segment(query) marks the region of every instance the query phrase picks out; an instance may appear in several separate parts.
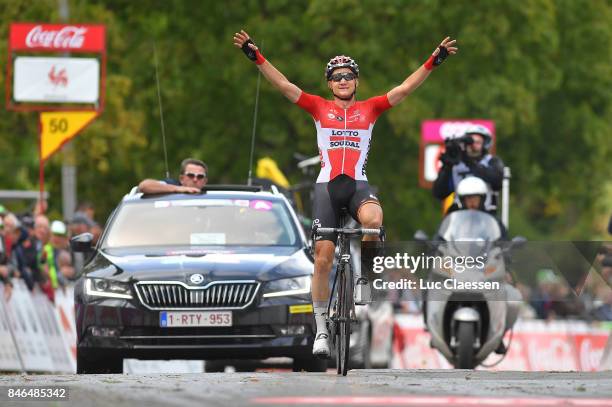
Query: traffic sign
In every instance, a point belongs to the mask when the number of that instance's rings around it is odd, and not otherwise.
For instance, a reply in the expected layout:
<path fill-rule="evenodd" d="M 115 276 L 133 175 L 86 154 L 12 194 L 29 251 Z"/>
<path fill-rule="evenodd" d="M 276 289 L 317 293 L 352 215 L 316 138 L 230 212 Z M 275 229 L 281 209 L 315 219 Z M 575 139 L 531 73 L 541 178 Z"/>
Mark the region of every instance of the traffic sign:
<path fill-rule="evenodd" d="M 60 149 L 63 145 L 74 137 L 97 117 L 99 113 L 95 111 L 67 111 L 63 112 L 40 112 L 40 147 L 41 161 L 45 161 L 55 152 Z"/>

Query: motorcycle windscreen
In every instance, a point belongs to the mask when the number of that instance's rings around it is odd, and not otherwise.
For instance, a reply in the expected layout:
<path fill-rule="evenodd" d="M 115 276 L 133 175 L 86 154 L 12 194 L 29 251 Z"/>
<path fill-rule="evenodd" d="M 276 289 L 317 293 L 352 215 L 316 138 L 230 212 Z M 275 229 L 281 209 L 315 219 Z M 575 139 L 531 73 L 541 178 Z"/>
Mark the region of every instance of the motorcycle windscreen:
<path fill-rule="evenodd" d="M 484 252 L 490 248 L 492 243 L 500 239 L 502 234 L 498 223 L 494 217 L 486 212 L 475 210 L 460 210 L 451 213 L 445 218 L 439 228 L 438 234 L 446 243 L 452 243 L 453 251 L 460 252 L 454 254 L 472 255 Z"/>

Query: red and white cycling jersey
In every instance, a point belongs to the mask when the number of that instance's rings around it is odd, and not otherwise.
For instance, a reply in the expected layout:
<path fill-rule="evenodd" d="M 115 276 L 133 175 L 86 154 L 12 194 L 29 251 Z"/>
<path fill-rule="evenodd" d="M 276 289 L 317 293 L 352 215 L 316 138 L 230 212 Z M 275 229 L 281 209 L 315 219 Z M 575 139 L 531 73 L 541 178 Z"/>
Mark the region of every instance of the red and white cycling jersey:
<path fill-rule="evenodd" d="M 321 159 L 321 170 L 316 183 L 328 182 L 339 175 L 344 174 L 354 179 L 367 181 L 366 170 L 367 159 L 371 141 L 372 130 L 379 115 L 392 106 L 386 95 L 377 96 L 363 101 L 359 101 L 347 109 L 340 108 L 331 100 L 327 100 L 321 97 L 302 92 L 296 104 L 311 114 L 315 122 L 317 130 L 317 139 L 319 152 Z"/>

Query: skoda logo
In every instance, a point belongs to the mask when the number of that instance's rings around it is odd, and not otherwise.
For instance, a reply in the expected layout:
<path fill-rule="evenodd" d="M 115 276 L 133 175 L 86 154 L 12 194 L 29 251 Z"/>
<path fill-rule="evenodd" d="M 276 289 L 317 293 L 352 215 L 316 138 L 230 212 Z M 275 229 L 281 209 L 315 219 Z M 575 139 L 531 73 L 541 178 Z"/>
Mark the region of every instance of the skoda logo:
<path fill-rule="evenodd" d="M 190 282 L 194 284 L 199 284 L 203 282 L 204 280 L 204 279 L 203 275 L 199 274 L 194 274 L 190 276 Z"/>

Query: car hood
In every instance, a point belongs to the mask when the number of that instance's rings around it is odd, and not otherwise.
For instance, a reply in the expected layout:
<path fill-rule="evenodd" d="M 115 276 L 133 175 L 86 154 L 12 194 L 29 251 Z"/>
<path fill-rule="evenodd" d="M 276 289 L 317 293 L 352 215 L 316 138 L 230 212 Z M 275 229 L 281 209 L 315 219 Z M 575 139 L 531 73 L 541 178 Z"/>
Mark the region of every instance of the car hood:
<path fill-rule="evenodd" d="M 310 274 L 313 272 L 313 264 L 303 249 L 294 247 L 276 247 L 274 248 L 242 249 L 180 254 L 176 253 L 146 255 L 140 254 L 125 254 L 111 253 L 98 251 L 92 261 L 87 264 L 84 273 L 87 277 L 110 278 L 118 281 L 133 282 L 149 280 L 162 281 L 181 281 L 189 285 L 189 278 L 194 274 L 201 274 L 204 278 L 204 283 L 226 280 L 256 280 L 261 282 Z"/>

